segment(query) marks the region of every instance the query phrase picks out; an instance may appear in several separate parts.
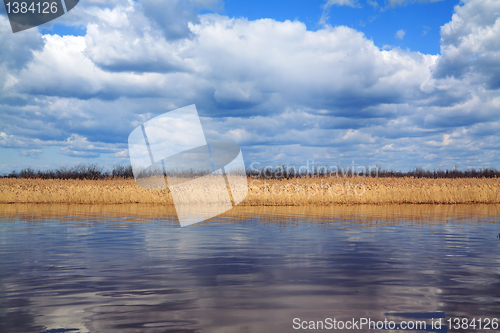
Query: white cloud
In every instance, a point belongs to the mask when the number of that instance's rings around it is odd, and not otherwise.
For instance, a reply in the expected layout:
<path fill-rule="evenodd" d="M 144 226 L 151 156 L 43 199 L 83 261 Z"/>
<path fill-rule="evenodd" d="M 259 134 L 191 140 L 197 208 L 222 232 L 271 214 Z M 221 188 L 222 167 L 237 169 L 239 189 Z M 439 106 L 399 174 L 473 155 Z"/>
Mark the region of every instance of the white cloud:
<path fill-rule="evenodd" d="M 332 6 L 346 6 L 355 8 L 360 6 L 357 0 L 326 0 L 325 4 L 322 5 L 323 12 L 319 22 L 319 24 L 326 24 L 326 23 L 329 19 L 329 13 Z"/>
<path fill-rule="evenodd" d="M 389 7 L 394 7 L 404 5 L 408 3 L 410 1 L 406 0 L 386 0 L 387 3 Z"/>
<path fill-rule="evenodd" d="M 128 29 L 118 30 L 109 34 L 106 26 L 90 25 L 86 37 L 72 37 L 46 36 L 44 49 L 35 53 L 34 60 L 16 78 L 17 82 L 12 89 L 26 93 L 85 98 L 100 97 L 113 99 L 124 94 L 130 97 L 141 96 L 173 97 L 183 100 L 191 96 L 222 108 L 248 109 L 257 105 L 281 103 L 285 100 L 328 110 L 332 113 L 352 112 L 345 107 L 358 108 L 372 103 L 371 98 L 376 96 L 382 102 L 394 102 L 400 94 L 409 96 L 418 92 L 422 76 L 430 76 L 428 68 L 434 57 L 407 53 L 397 50 L 381 51 L 357 31 L 346 27 L 327 28 L 314 32 L 307 31 L 304 24 L 299 22 L 264 20 L 253 21 L 229 19 L 219 15 L 205 15 L 199 24 L 190 26 L 192 33 L 196 38 L 172 43 L 150 37 L 151 42 L 144 42 L 144 33 L 130 34 Z M 161 70 L 163 60 L 150 55 L 174 54 L 172 59 L 181 65 L 171 72 Z M 148 62 L 156 64 L 157 70 L 153 72 Z"/>
<path fill-rule="evenodd" d="M 480 84 L 484 84 L 487 89 L 500 89 L 500 67 L 498 63 L 500 56 L 500 44 L 498 36 L 500 35 L 500 2 L 495 0 L 477 0 L 475 1 L 465 1 L 462 6 L 456 6 L 451 22 L 444 25 L 441 29 L 441 56 L 434 70 L 435 76 L 440 78 L 447 77 L 466 78 Z"/>
<path fill-rule="evenodd" d="M 395 8 L 393 7 L 403 6 L 414 3 L 424 4 L 433 3 L 441 1 L 445 1 L 443 0 L 386 0 L 386 7 L 390 7 Z"/>
<path fill-rule="evenodd" d="M 40 149 L 31 149 L 27 150 L 24 150 L 20 152 L 22 156 L 36 158 L 34 159 L 39 159 L 42 152 L 42 150 Z"/>
<path fill-rule="evenodd" d="M 343 6 L 347 6 L 354 7 L 358 6 L 358 4 L 356 0 L 327 0 L 325 4 L 323 5 L 324 9 L 326 7 L 330 7 L 334 5 Z"/>
<path fill-rule="evenodd" d="M 402 30 L 398 30 L 395 35 L 395 37 L 399 39 L 403 39 L 406 33 L 406 31 L 405 31 L 401 29 Z"/>
<path fill-rule="evenodd" d="M 87 138 L 77 134 L 71 134 L 71 136 L 64 141 L 59 144 L 64 146 L 61 149 L 62 154 L 75 157 L 96 158 L 100 157 L 101 154 L 110 154 L 118 152 L 117 146 L 113 144 L 99 143 L 95 143 L 89 142 Z"/>

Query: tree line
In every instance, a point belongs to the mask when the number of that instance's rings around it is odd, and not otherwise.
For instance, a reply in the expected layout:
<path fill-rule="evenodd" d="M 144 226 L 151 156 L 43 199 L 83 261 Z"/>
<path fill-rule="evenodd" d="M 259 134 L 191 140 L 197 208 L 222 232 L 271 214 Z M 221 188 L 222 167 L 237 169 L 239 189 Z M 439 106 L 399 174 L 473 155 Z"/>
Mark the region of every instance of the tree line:
<path fill-rule="evenodd" d="M 298 170 L 292 166 L 279 165 L 275 167 L 268 167 L 259 170 L 253 169 L 247 169 L 246 173 L 248 177 L 264 179 L 283 179 L 306 178 L 341 177 L 401 178 L 405 177 L 438 179 L 436 178 L 495 178 L 500 177 L 500 172 L 493 168 L 459 170 L 456 168 L 449 170 L 425 170 L 422 168 L 416 168 L 406 172 L 389 170 L 384 170 L 377 168 L 367 168 L 360 171 L 347 168 L 338 167 L 334 170 L 323 168 L 312 168 L 312 170 Z M 32 168 L 26 168 L 19 171 L 14 171 L 0 177 L 5 178 L 42 179 L 82 179 L 93 180 L 115 178 L 120 178 L 129 179 L 134 177 L 131 165 L 118 165 L 114 166 L 110 169 L 94 164 L 85 165 L 81 164 L 73 167 L 63 167 L 52 170 L 36 170 Z"/>

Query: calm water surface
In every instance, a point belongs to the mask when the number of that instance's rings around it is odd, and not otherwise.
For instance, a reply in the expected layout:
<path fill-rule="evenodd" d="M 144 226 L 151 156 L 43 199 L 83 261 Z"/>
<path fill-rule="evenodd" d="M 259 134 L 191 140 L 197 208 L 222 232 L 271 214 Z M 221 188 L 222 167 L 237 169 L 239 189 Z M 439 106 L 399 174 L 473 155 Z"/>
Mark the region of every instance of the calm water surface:
<path fill-rule="evenodd" d="M 0 332 L 295 332 L 292 319 L 310 320 L 367 318 L 399 321 L 414 318 L 426 319 L 442 317 L 500 318 L 500 266 L 499 215 L 469 212 L 463 216 L 450 214 L 411 218 L 412 214 L 392 215 L 348 214 L 340 216 L 335 214 L 258 214 L 248 210 L 236 217 L 226 216 L 181 229 L 170 214 L 162 217 L 136 216 L 132 218 L 126 213 L 105 215 L 92 213 L 73 216 L 46 214 L 4 214 L 0 219 Z M 451 331 L 444 326 L 440 332 Z"/>

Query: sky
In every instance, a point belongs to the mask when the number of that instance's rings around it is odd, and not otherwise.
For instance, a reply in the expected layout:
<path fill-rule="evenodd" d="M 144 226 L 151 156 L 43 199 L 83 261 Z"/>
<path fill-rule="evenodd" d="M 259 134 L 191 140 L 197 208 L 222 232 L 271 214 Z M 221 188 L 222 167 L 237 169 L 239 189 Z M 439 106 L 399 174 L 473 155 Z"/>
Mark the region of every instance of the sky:
<path fill-rule="evenodd" d="M 283 1 L 207 0 L 82 0 L 73 10 L 51 22 L 13 34 L 4 7 L 0 6 L 0 174 L 29 167 L 41 170 L 80 164 L 96 164 L 106 167 L 129 163 L 127 145 L 128 135 L 143 122 L 166 112 L 192 104 L 196 104 L 208 141 L 228 141 L 240 145 L 246 165 L 263 166 L 280 164 L 342 166 L 378 166 L 384 169 L 408 171 L 415 168 L 434 169 L 500 168 L 500 0 L 298 0 Z"/>

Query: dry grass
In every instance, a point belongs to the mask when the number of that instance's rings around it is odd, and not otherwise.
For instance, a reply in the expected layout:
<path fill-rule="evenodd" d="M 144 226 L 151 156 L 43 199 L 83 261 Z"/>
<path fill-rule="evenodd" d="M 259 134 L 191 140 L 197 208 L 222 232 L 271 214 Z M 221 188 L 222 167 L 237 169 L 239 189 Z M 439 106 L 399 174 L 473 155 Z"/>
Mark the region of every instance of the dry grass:
<path fill-rule="evenodd" d="M 169 190 L 149 190 L 138 187 L 133 179 L 78 180 L 34 179 L 11 179 L 5 178 L 0 180 L 0 203 L 54 203 L 77 204 L 115 204 L 142 203 L 168 205 L 174 205 Z"/>
<path fill-rule="evenodd" d="M 299 206 L 309 205 L 326 206 L 334 204 L 467 204 L 478 203 L 493 204 L 500 203 L 500 179 L 492 178 L 445 179 L 411 178 L 371 178 L 356 177 L 352 178 L 313 178 L 289 180 L 249 180 L 250 193 L 244 202 L 246 205 Z"/>
<path fill-rule="evenodd" d="M 500 179 L 477 179 L 473 178 L 463 179 L 365 178 L 302 178 L 290 180 L 264 180 L 248 178 L 249 192 L 246 198 L 240 205 L 245 206 L 324 206 L 342 204 L 474 204 L 478 203 L 493 204 L 500 203 Z M 0 203 L 95 204 L 129 204 L 136 203 L 169 206 L 174 204 L 169 190 L 147 190 L 136 186 L 133 179 L 74 180 L 10 179 L 4 177 L 0 182 Z"/>

